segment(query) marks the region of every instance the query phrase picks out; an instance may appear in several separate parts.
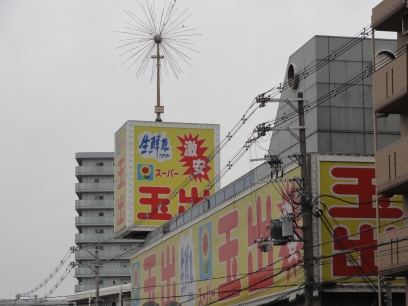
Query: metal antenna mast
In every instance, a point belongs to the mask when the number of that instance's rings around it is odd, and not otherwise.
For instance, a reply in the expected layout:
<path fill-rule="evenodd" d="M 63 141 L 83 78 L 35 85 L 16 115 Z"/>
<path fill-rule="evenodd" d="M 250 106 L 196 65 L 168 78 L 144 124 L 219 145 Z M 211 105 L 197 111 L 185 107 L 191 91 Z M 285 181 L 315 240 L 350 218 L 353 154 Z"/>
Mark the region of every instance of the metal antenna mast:
<path fill-rule="evenodd" d="M 162 122 L 161 114 L 165 112 L 161 102 L 160 82 L 161 80 L 162 66 L 166 75 L 170 72 L 177 78 L 182 71 L 181 67 L 178 62 L 179 58 L 189 65 L 188 61 L 190 58 L 187 54 L 188 51 L 198 52 L 191 47 L 195 44 L 189 42 L 189 36 L 195 36 L 201 34 L 194 34 L 194 29 L 190 28 L 184 24 L 192 14 L 188 14 L 186 9 L 179 14 L 175 8 L 175 0 L 171 2 L 167 6 L 165 2 L 160 14 L 156 15 L 156 8 L 153 0 L 150 5 L 147 0 L 145 4 L 138 2 L 143 15 L 143 19 L 128 11 L 124 11 L 132 20 L 132 22 L 125 22 L 125 30 L 116 32 L 128 35 L 127 38 L 120 41 L 122 45 L 116 48 L 122 48 L 127 50 L 120 54 L 128 56 L 124 63 L 129 64 L 128 70 L 137 62 L 139 66 L 136 73 L 137 78 L 144 73 L 149 65 L 150 59 L 154 59 L 155 61 L 152 66 L 151 81 L 154 77 L 154 69 L 156 69 L 157 87 L 157 103 L 154 110 L 156 114 L 156 121 Z"/>
<path fill-rule="evenodd" d="M 153 55 L 152 58 L 156 59 L 156 63 L 157 69 L 156 67 L 157 73 L 157 104 L 155 108 L 155 113 L 157 114 L 156 121 L 158 122 L 162 122 L 162 120 L 160 114 L 165 112 L 164 111 L 164 106 L 160 106 L 160 75 L 161 71 L 160 59 L 164 58 L 165 57 L 160 55 L 160 44 L 163 40 L 160 34 L 159 34 L 154 37 L 154 38 L 157 48 L 157 55 Z"/>

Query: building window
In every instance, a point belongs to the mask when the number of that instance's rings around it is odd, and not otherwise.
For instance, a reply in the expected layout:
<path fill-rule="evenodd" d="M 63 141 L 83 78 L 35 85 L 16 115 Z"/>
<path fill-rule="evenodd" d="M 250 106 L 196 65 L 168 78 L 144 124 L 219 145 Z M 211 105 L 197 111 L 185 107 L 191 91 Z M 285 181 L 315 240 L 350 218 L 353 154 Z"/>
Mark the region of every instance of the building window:
<path fill-rule="evenodd" d="M 99 216 L 104 216 L 104 215 L 103 211 L 102 213 L 99 213 Z"/>
<path fill-rule="evenodd" d="M 105 165 L 101 162 L 97 162 L 96 165 L 98 166 L 102 166 Z"/>
<path fill-rule="evenodd" d="M 95 233 L 104 233 L 104 230 L 102 229 L 95 229 Z"/>
<path fill-rule="evenodd" d="M 113 283 L 114 286 L 116 283 L 116 281 L 114 279 L 112 283 Z"/>
<path fill-rule="evenodd" d="M 104 199 L 104 196 L 95 196 L 95 199 L 100 200 Z"/>
<path fill-rule="evenodd" d="M 99 179 L 94 179 L 95 184 L 96 183 L 99 183 Z"/>
<path fill-rule="evenodd" d="M 105 248 L 103 246 L 99 246 L 99 250 L 103 250 Z"/>
<path fill-rule="evenodd" d="M 103 280 L 99 280 L 99 285 L 103 285 Z"/>

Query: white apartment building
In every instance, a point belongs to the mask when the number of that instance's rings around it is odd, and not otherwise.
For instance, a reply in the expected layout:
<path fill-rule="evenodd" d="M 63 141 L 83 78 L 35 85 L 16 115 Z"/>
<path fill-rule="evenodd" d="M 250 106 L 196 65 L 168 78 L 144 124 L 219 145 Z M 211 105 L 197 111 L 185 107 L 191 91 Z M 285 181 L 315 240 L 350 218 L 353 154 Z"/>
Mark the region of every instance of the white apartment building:
<path fill-rule="evenodd" d="M 78 215 L 75 219 L 75 225 L 78 231 L 75 235 L 75 243 L 79 248 L 91 245 L 104 241 L 114 234 L 114 152 L 81 152 L 75 154 L 78 165 L 75 170 L 75 174 L 78 181 L 75 185 L 75 191 L 78 197 L 74 204 Z M 130 283 L 130 276 L 129 257 L 124 257 L 105 264 L 100 269 L 99 283 L 101 288 Z M 100 246 L 99 257 L 101 261 L 111 258 L 124 251 L 140 243 L 142 240 L 126 239 L 117 239 L 108 243 L 104 243 Z M 95 274 L 91 268 L 82 266 L 75 269 L 75 276 L 79 283 L 75 287 L 75 292 L 80 292 L 95 289 Z M 94 249 L 88 250 L 79 250 L 75 252 L 75 260 L 80 264 L 88 264 L 93 268 L 92 264 L 94 260 Z"/>

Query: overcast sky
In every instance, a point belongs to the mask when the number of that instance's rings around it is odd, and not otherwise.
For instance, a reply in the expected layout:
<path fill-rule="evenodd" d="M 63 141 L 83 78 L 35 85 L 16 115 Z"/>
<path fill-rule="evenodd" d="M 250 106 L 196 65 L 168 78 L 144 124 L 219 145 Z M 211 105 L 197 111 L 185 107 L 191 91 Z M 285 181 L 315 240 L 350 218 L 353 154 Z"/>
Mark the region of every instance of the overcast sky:
<path fill-rule="evenodd" d="M 119 50 L 115 49 L 123 37 L 113 31 L 122 29 L 125 21 L 130 21 L 124 10 L 142 15 L 136 1 L 71 1 L 37 1 L 0 0 L 0 120 L 2 157 L 0 161 L 1 215 L 0 298 L 14 297 L 16 293 L 29 290 L 41 283 L 56 267 L 68 248 L 74 245 L 74 236 L 77 231 L 74 224 L 75 210 L 75 153 L 90 151 L 113 151 L 113 134 L 127 120 L 154 120 L 155 88 L 148 73 L 138 79 L 135 78 L 136 69 L 126 70 Z M 200 54 L 192 54 L 191 68 L 183 64 L 184 72 L 178 80 L 171 76 L 163 78 L 162 103 L 165 107 L 164 121 L 183 122 L 216 123 L 221 125 L 221 139 L 237 123 L 256 95 L 267 90 L 283 81 L 289 56 L 315 35 L 353 36 L 370 23 L 371 10 L 380 0 L 256 0 L 218 0 L 194 1 L 178 0 L 176 5 L 182 10 L 188 6 L 193 15 L 186 23 L 203 35 L 192 40 Z M 233 156 L 256 125 L 274 117 L 277 108 L 270 105 L 254 115 L 221 153 L 222 167 Z M 222 181 L 222 186 L 230 182 L 250 169 L 249 155 L 245 155 Z M 73 293 L 75 281 L 72 273 L 52 296 L 62 296 Z M 252 151 L 252 158 L 264 156 L 264 150 L 258 148 Z M 58 274 L 46 287 L 48 291 L 57 281 Z M 43 287 L 38 293 L 41 297 L 46 291 Z"/>

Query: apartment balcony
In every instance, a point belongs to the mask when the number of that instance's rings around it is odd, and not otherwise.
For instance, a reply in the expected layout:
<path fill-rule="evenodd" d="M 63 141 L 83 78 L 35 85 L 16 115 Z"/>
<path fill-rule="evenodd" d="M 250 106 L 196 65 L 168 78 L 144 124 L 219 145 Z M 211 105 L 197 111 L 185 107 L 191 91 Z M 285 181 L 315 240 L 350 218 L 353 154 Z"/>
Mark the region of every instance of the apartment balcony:
<path fill-rule="evenodd" d="M 75 234 L 75 241 L 78 245 L 78 243 L 84 244 L 82 243 L 96 243 L 104 241 L 110 238 L 115 234 L 112 233 L 77 233 L 79 234 Z M 114 240 L 109 242 L 109 243 L 114 242 L 124 242 L 129 243 L 129 239 L 116 239 Z M 143 242 L 143 240 L 134 240 L 134 242 Z"/>
<path fill-rule="evenodd" d="M 75 173 L 78 178 L 78 176 L 87 175 L 114 175 L 114 166 L 77 166 L 75 169 Z"/>
<path fill-rule="evenodd" d="M 90 192 L 114 192 L 114 183 L 104 182 L 100 182 L 102 183 L 76 183 L 75 186 L 75 191 L 78 195 L 83 193 Z"/>
<path fill-rule="evenodd" d="M 374 72 L 374 108 L 376 112 L 396 114 L 400 114 L 408 111 L 408 91 L 407 62 L 408 54 L 405 52 L 390 62 Z"/>
<path fill-rule="evenodd" d="M 403 227 L 380 234 L 378 239 L 379 265 L 379 273 L 384 276 L 399 276 L 408 275 L 408 226 L 403 226 Z"/>
<path fill-rule="evenodd" d="M 377 6 L 373 8 L 372 13 L 371 22 L 372 20 L 372 25 L 376 30 L 383 31 L 391 31 L 396 32 L 401 30 L 401 16 L 405 9 L 405 5 L 404 1 L 400 0 L 384 0 L 377 5 Z"/>
<path fill-rule="evenodd" d="M 114 224 L 114 217 L 112 216 L 94 216 L 90 217 L 78 216 L 80 217 L 75 217 L 75 223 L 76 227 L 87 225 L 85 226 L 91 225 L 89 226 L 96 225 L 100 225 L 113 226 Z"/>
<path fill-rule="evenodd" d="M 120 277 L 129 277 L 131 273 L 130 264 L 130 262 L 128 267 L 105 267 L 99 268 L 99 273 L 100 277 L 111 277 L 115 276 Z M 84 278 L 89 277 L 95 277 L 95 273 L 91 268 L 85 267 L 78 267 L 80 268 L 75 268 L 75 277 L 80 277 Z"/>
<path fill-rule="evenodd" d="M 87 209 L 105 209 L 114 208 L 114 201 L 113 199 L 109 200 L 108 199 L 106 200 L 76 200 L 75 203 L 75 207 L 78 212 L 78 210 Z"/>
<path fill-rule="evenodd" d="M 408 138 L 406 137 L 393 144 L 377 152 L 376 157 L 376 181 L 378 193 L 389 194 L 406 194 L 408 189 Z"/>
<path fill-rule="evenodd" d="M 92 285 L 89 284 L 85 285 L 75 285 L 75 293 L 86 291 L 93 290 L 95 290 L 95 285 Z M 102 284 L 104 285 L 99 285 L 99 287 L 100 289 L 110 287 L 113 285 L 109 284 Z"/>
<path fill-rule="evenodd" d="M 130 283 L 131 281 L 129 276 L 129 278 L 125 277 L 125 278 L 121 279 L 121 286 L 119 286 L 116 282 L 115 286 L 112 282 L 112 279 L 103 280 L 104 284 L 99 285 L 99 289 L 105 288 L 109 288 L 108 289 L 102 290 L 98 293 L 102 296 L 111 296 L 116 294 L 123 290 L 122 294 L 124 295 L 121 297 L 129 300 L 130 298 Z M 85 284 L 81 285 L 75 285 L 75 293 L 86 291 L 95 290 L 95 285 Z M 96 296 L 95 295 L 95 291 L 91 293 L 92 297 Z M 104 305 L 111 305 L 111 303 L 107 303 Z M 78 305 L 84 304 L 82 303 L 78 303 Z M 88 294 L 87 298 L 88 296 L 89 298 L 89 292 Z"/>
<path fill-rule="evenodd" d="M 89 252 L 84 250 L 79 250 L 75 252 L 75 260 L 94 260 L 94 256 L 91 254 L 94 254 L 94 250 L 89 250 Z M 113 257 L 126 251 L 124 250 L 100 250 L 99 253 L 99 257 L 100 259 L 104 259 L 113 258 Z M 129 255 L 121 257 L 121 259 L 129 259 Z"/>

